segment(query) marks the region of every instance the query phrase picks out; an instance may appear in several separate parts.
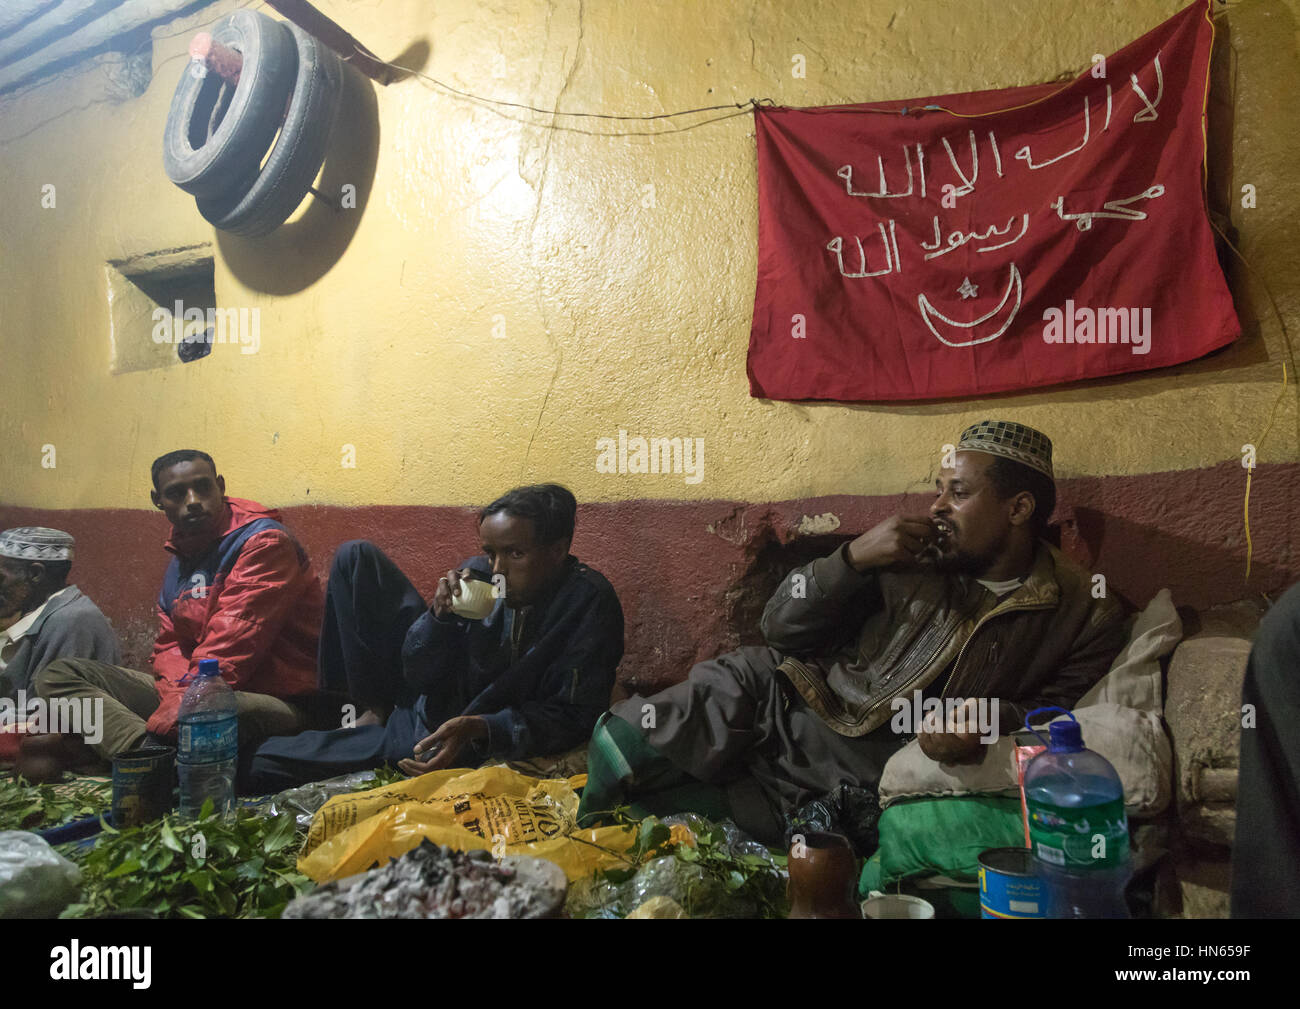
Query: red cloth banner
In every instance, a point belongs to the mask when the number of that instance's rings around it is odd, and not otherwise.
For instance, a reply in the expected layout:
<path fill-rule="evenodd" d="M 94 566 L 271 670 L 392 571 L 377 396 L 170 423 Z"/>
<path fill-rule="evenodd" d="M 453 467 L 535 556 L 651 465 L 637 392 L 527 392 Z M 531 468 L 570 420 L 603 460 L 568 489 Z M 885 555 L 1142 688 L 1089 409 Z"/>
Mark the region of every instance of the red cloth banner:
<path fill-rule="evenodd" d="M 1216 254 L 1203 196 L 1204 114 L 1213 30 L 1206 1 L 1196 3 L 1066 85 L 1053 84 L 877 104 L 811 109 L 756 109 L 759 212 L 758 277 L 748 360 L 751 395 L 771 399 L 877 401 L 975 396 L 1163 367 L 1199 357 L 1232 341 L 1241 332 Z"/>

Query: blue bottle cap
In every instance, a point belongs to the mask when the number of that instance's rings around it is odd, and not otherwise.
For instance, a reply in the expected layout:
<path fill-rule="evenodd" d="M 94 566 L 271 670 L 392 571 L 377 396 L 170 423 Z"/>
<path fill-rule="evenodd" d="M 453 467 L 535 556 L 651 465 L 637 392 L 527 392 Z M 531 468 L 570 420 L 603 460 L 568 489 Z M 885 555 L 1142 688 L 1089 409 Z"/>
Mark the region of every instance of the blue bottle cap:
<path fill-rule="evenodd" d="M 1058 720 L 1049 725 L 1050 742 L 1048 752 L 1052 753 L 1063 752 L 1078 752 L 1084 749 L 1081 727 L 1077 721 L 1071 720 Z"/>
<path fill-rule="evenodd" d="M 218 660 L 214 659 L 201 659 L 199 662 L 199 676 L 215 676 L 220 675 L 219 664 Z"/>

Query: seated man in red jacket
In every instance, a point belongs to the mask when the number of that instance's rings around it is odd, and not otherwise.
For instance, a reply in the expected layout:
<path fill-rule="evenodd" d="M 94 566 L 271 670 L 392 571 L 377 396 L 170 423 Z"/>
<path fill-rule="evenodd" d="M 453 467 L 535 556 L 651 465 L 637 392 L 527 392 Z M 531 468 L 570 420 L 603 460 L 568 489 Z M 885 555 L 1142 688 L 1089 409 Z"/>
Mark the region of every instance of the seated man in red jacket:
<path fill-rule="evenodd" d="M 152 502 L 170 521 L 173 534 L 164 547 L 173 554 L 158 600 L 160 626 L 151 657 L 153 674 L 86 659 L 60 659 L 45 666 L 36 677 L 37 690 L 43 698 L 102 697 L 102 739 L 91 748 L 105 760 L 144 743 L 147 735 L 174 743 L 181 700 L 202 659 L 217 659 L 222 675 L 237 694 L 240 752 L 249 752 L 266 737 L 293 734 L 305 728 L 308 720 L 299 702 L 316 691 L 316 651 L 323 610 L 323 589 L 304 549 L 279 521 L 279 513 L 250 501 L 225 497 L 225 481 L 206 452 L 178 449 L 154 461 Z"/>

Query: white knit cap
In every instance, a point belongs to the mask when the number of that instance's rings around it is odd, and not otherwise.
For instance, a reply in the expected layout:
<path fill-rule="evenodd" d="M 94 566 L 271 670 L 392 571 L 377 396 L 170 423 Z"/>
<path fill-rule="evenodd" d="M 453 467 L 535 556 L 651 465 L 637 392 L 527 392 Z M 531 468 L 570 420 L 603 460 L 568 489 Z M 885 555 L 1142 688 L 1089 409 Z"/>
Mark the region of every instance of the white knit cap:
<path fill-rule="evenodd" d="M 0 532 L 0 556 L 30 561 L 55 562 L 72 560 L 74 553 L 74 538 L 66 532 L 46 527 L 17 527 Z"/>

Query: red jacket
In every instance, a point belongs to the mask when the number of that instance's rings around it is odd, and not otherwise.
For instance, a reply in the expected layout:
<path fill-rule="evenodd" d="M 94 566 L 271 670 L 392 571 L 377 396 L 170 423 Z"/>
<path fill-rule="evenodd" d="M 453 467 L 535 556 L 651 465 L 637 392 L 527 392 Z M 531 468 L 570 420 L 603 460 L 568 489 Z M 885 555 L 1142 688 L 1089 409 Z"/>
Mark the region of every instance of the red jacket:
<path fill-rule="evenodd" d="M 279 512 L 250 501 L 227 497 L 227 508 L 217 530 L 195 543 L 172 535 L 165 547 L 175 555 L 166 573 L 158 601 L 160 627 L 151 658 L 161 703 L 148 721 L 148 731 L 160 736 L 175 737 L 181 699 L 188 684 L 179 682 L 189 674 L 197 675 L 199 659 L 218 659 L 224 679 L 235 689 L 262 693 L 286 699 L 312 694 L 317 690 L 317 647 L 323 612 L 323 590 L 305 551 L 279 521 Z"/>

